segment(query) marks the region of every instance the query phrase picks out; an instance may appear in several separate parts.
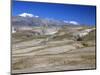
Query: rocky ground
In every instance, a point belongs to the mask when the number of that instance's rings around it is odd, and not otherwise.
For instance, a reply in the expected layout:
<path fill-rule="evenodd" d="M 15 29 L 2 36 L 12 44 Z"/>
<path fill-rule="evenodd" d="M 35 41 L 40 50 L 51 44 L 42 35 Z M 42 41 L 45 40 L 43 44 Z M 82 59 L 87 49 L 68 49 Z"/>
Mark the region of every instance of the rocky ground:
<path fill-rule="evenodd" d="M 95 51 L 95 38 L 94 37 L 90 37 L 93 38 L 92 40 L 86 39 L 87 38 L 85 35 L 85 38 L 86 40 L 76 41 L 78 40 L 73 39 L 72 35 L 70 35 L 72 32 L 72 30 L 69 31 L 69 32 L 64 28 L 54 35 L 48 36 L 31 36 L 19 35 L 19 33 L 16 33 L 12 34 L 12 73 L 21 73 L 38 72 L 53 71 L 68 70 L 85 69 L 94 69 L 96 68 L 95 61 L 96 63 Z M 73 31 L 74 32 L 76 32 L 78 31 L 76 27 L 76 31 L 74 28 Z M 78 29 L 81 30 L 83 29 Z M 89 36 L 88 37 L 89 39 Z"/>

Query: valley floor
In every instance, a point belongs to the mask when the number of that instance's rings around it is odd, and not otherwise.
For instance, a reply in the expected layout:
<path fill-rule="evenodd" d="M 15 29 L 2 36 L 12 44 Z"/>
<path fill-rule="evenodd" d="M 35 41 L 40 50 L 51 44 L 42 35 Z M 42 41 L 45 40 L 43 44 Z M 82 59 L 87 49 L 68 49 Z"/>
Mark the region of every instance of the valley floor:
<path fill-rule="evenodd" d="M 96 63 L 95 50 L 95 46 L 91 46 L 85 47 L 79 42 L 72 40 L 67 39 L 59 40 L 44 42 L 43 43 L 44 39 L 34 39 L 36 40 L 32 39 L 34 40 L 27 40 L 19 42 L 13 43 L 12 46 L 12 73 L 21 73 L 38 72 L 55 71 L 65 70 L 69 70 L 84 69 L 94 69 L 96 68 L 95 61 Z"/>

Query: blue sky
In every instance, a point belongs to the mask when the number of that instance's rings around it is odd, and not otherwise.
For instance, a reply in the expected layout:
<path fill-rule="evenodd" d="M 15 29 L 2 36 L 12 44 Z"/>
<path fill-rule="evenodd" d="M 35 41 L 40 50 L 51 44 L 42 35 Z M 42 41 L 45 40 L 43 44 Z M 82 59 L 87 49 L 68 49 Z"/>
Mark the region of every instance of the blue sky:
<path fill-rule="evenodd" d="M 89 6 L 79 5 L 63 4 L 46 3 L 34 2 L 29 2 L 17 1 L 13 1 L 12 6 L 12 15 L 15 16 L 16 16 L 23 13 L 28 13 L 40 16 L 40 17 L 45 18 L 56 19 L 60 20 L 75 21 L 81 24 L 91 25 L 95 25 L 96 23 L 95 24 L 96 20 L 96 7 L 94 6 Z"/>

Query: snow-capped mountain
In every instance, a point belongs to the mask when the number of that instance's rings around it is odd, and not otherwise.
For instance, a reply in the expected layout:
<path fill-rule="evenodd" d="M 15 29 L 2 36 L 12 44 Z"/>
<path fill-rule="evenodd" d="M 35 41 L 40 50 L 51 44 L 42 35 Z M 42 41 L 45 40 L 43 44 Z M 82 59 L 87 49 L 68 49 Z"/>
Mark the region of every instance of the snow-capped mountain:
<path fill-rule="evenodd" d="M 36 15 L 35 15 L 28 13 L 21 13 L 23 14 L 19 14 L 18 16 L 12 16 L 12 25 L 15 26 L 20 26 L 18 27 L 23 26 L 37 26 L 46 25 L 47 24 L 49 26 L 58 26 L 69 25 L 73 25 L 71 26 L 76 25 L 77 25 L 78 27 L 79 23 L 75 21 L 65 21 L 67 20 L 64 21 L 52 19 L 46 18 L 42 18 Z"/>
<path fill-rule="evenodd" d="M 23 13 L 21 14 L 17 15 L 19 16 L 12 16 L 12 25 L 15 26 L 33 26 L 40 25 L 40 20 L 39 16 L 34 15 L 29 13 Z"/>
<path fill-rule="evenodd" d="M 34 17 L 34 15 L 27 13 L 21 13 L 23 14 L 19 14 L 18 16 L 25 17 Z"/>
<path fill-rule="evenodd" d="M 21 13 L 23 14 L 19 14 L 18 16 L 25 17 L 34 17 L 38 18 L 39 16 L 28 13 Z"/>

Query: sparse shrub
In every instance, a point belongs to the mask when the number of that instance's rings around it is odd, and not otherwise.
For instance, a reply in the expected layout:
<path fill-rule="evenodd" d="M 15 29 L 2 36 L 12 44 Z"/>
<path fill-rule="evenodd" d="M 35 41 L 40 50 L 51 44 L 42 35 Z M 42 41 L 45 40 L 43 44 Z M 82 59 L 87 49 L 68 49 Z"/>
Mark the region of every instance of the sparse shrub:
<path fill-rule="evenodd" d="M 88 47 L 90 45 L 88 43 L 84 42 L 81 44 L 85 47 Z"/>

